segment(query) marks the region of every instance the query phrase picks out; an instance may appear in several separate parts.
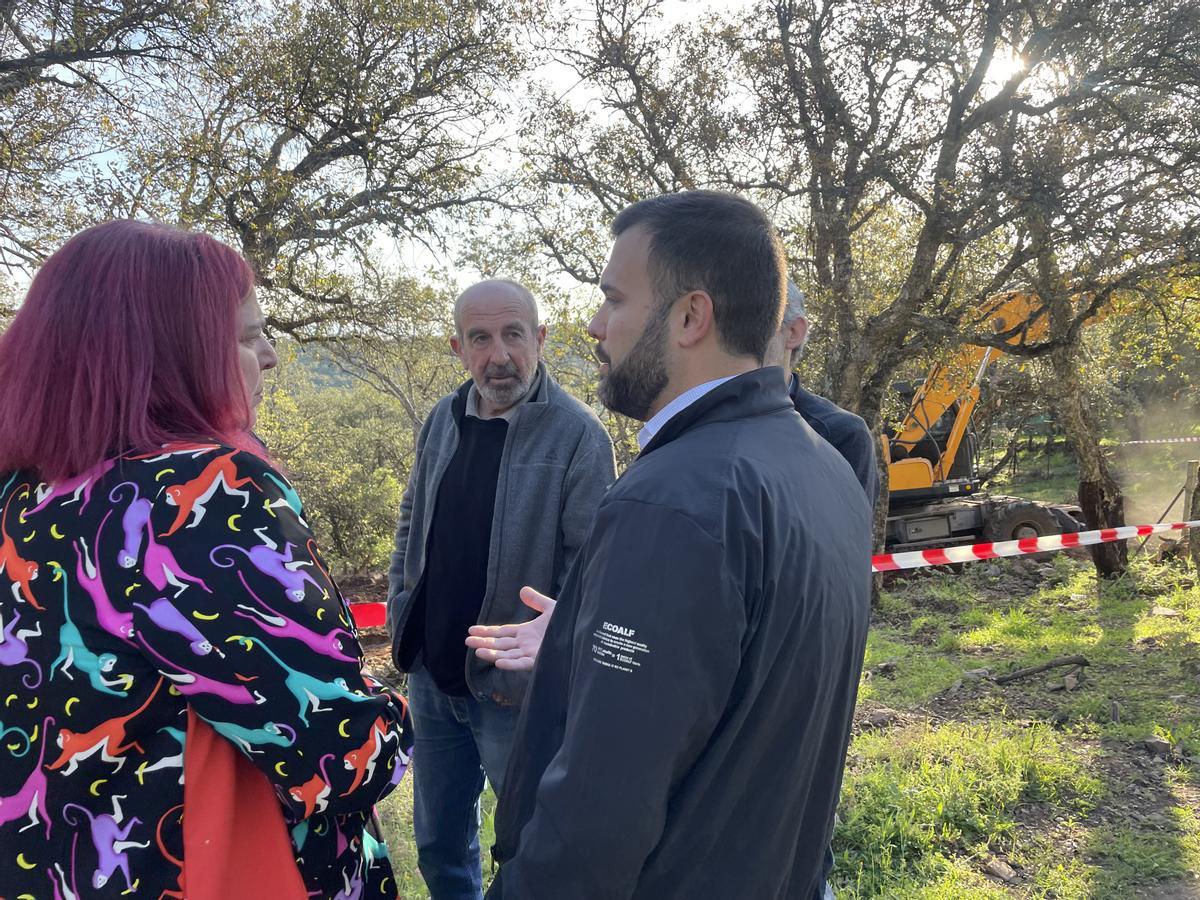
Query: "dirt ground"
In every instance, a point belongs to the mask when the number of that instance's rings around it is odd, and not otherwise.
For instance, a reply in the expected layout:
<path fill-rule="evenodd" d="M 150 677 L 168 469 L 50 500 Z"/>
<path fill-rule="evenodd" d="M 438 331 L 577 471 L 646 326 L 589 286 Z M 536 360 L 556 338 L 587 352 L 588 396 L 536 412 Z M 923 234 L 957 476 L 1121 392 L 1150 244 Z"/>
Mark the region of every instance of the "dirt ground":
<path fill-rule="evenodd" d="M 363 647 L 366 665 L 369 671 L 389 685 L 397 687 L 403 687 L 403 676 L 395 668 L 391 659 L 390 642 L 386 629 L 381 627 L 359 629 L 359 640 Z M 387 582 L 385 577 L 359 576 L 346 576 L 338 579 L 338 586 L 345 597 L 351 604 L 362 602 L 385 602 L 387 597 Z"/>
<path fill-rule="evenodd" d="M 359 638 L 364 650 L 365 663 L 368 670 L 387 685 L 394 687 L 403 687 L 404 678 L 392 663 L 390 640 L 384 627 L 360 629 Z"/>

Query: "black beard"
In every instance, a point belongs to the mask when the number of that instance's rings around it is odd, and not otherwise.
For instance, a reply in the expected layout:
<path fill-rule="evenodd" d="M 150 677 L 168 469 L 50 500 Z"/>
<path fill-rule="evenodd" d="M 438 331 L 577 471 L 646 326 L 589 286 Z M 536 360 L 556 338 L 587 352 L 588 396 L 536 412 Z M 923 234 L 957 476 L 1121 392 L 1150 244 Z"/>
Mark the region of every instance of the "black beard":
<path fill-rule="evenodd" d="M 598 397 L 608 409 L 643 422 L 648 421 L 650 407 L 666 387 L 669 381 L 665 363 L 668 309 L 656 309 L 638 341 L 619 366 L 610 364 L 610 373 L 599 382 Z"/>

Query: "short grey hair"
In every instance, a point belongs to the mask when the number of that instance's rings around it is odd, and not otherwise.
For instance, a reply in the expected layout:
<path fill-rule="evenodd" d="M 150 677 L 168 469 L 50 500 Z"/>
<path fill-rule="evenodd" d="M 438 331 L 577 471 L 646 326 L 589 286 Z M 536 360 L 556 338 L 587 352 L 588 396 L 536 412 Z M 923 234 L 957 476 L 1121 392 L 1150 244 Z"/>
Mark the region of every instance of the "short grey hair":
<path fill-rule="evenodd" d="M 531 330 L 536 331 L 539 324 L 539 315 L 536 300 L 530 290 L 519 282 L 509 279 L 495 278 L 497 279 L 486 279 L 467 288 L 456 298 L 453 311 L 454 323 L 456 332 L 461 334 L 460 318 L 465 299 L 469 293 L 478 288 L 485 286 L 505 286 L 511 288 L 528 309 Z"/>
<path fill-rule="evenodd" d="M 790 278 L 787 283 L 786 301 L 782 321 L 783 325 L 788 326 L 797 319 L 802 317 L 807 318 L 805 304 L 806 298 L 804 293 Z"/>

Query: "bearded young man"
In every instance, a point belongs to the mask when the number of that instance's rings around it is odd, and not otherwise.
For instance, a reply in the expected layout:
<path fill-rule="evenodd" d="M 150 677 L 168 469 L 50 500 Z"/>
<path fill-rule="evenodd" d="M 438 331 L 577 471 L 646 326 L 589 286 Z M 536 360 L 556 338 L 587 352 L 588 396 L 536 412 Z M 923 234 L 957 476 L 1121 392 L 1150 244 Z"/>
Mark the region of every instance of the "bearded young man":
<path fill-rule="evenodd" d="M 784 257 L 775 231 L 758 207 L 734 195 L 694 190 L 645 200 L 622 211 L 613 222 L 615 242 L 602 278 L 603 304 L 589 326 L 601 363 L 600 397 L 607 407 L 643 421 L 641 454 L 603 498 L 590 533 L 567 578 L 541 644 L 496 819 L 498 873 L 489 898 L 568 898 L 811 897 L 817 889 L 839 789 L 864 649 L 869 605 L 870 510 L 864 493 L 844 459 L 796 415 L 780 368 L 761 368 L 767 347 L 780 325 L 784 293 Z M 481 658 L 519 669 L 522 650 L 511 631 L 483 629 L 471 640 Z"/>
<path fill-rule="evenodd" d="M 612 442 L 592 411 L 557 386 L 540 360 L 546 333 L 530 291 L 515 282 L 491 279 L 468 288 L 456 301 L 451 346 L 473 378 L 439 401 L 424 424 L 400 512 L 389 576 L 388 615 L 396 667 L 409 674 L 408 691 L 416 736 L 414 752 L 414 825 L 419 867 L 434 900 L 476 900 L 482 896 L 477 807 L 485 776 L 500 791 L 528 673 L 500 670 L 468 656 L 464 642 L 469 625 L 526 620 L 535 613 L 518 598 L 523 585 L 554 593 L 583 542 L 601 495 L 615 477 Z"/>

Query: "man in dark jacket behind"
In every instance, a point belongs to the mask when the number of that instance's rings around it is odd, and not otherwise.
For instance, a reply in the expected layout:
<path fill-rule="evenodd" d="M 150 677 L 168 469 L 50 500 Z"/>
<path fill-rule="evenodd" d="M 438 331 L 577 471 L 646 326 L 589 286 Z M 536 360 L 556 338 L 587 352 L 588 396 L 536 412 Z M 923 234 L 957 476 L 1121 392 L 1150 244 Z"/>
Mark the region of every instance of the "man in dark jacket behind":
<path fill-rule="evenodd" d="M 606 406 L 645 422 L 641 454 L 605 496 L 546 633 L 520 720 L 496 820 L 498 874 L 488 897 L 543 898 L 810 897 L 816 888 L 839 789 L 865 643 L 869 602 L 870 515 L 866 499 L 846 461 L 796 415 L 779 368 L 760 368 L 768 342 L 779 326 L 784 291 L 783 252 L 767 219 L 753 204 L 732 195 L 694 191 L 645 200 L 624 210 L 614 221 L 615 245 L 602 279 L 603 303 L 589 328 L 602 361 L 600 395 Z"/>
<path fill-rule="evenodd" d="M 783 367 L 786 371 L 788 390 L 796 410 L 813 429 L 842 455 L 850 465 L 873 507 L 878 498 L 879 482 L 875 440 L 863 419 L 803 387 L 794 371 L 808 338 L 809 322 L 806 312 L 804 292 L 789 280 L 781 328 L 769 344 L 764 365 Z"/>
<path fill-rule="evenodd" d="M 781 327 L 768 346 L 764 365 L 783 367 L 790 397 L 795 409 L 812 429 L 837 450 L 852 468 L 872 506 L 878 501 L 879 477 L 874 438 L 862 418 L 838 406 L 829 400 L 804 388 L 794 370 L 808 340 L 809 328 L 804 292 L 789 279 Z M 815 900 L 831 900 L 834 896 L 827 880 L 835 862 L 831 848 L 826 854 L 822 879 L 814 896 Z"/>

